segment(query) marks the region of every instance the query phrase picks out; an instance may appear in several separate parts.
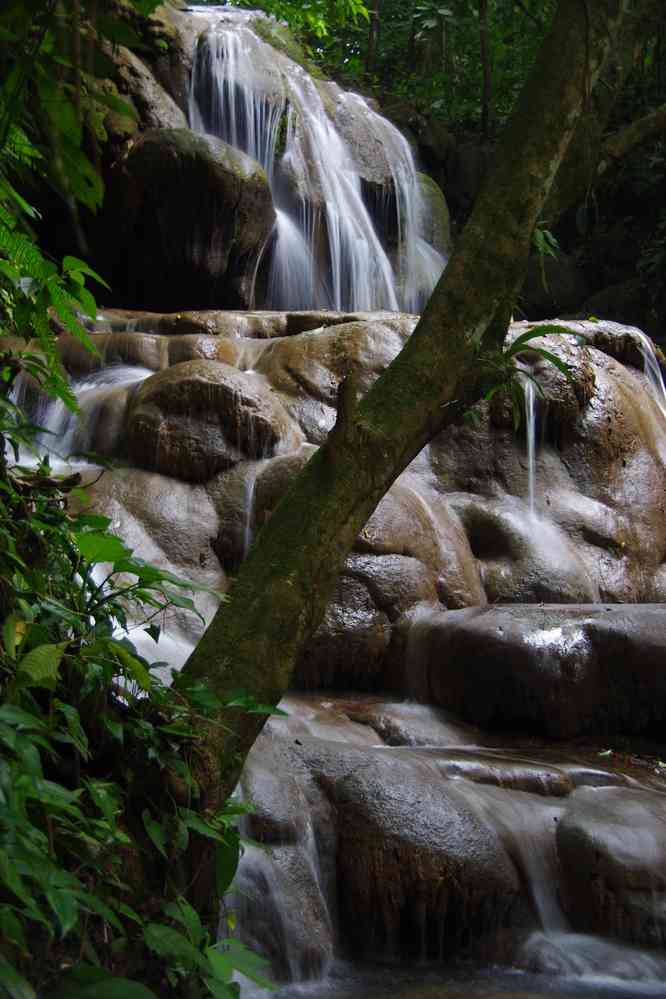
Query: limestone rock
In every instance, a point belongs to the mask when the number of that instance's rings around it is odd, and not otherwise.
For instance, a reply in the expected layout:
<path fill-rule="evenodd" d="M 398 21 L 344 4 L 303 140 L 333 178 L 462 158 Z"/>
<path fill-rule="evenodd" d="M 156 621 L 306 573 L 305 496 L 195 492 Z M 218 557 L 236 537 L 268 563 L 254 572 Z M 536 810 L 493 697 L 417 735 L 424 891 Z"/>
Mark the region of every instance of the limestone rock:
<path fill-rule="evenodd" d="M 275 217 L 267 177 L 256 162 L 214 137 L 196 135 L 187 129 L 161 129 L 147 131 L 130 145 L 123 159 L 115 166 L 103 212 L 115 234 L 114 244 L 107 248 L 111 280 L 115 286 L 127 289 L 126 296 L 136 306 L 180 309 L 209 303 L 228 306 L 247 305 L 239 283 L 271 231 Z"/>
<path fill-rule="evenodd" d="M 589 732 L 640 732 L 662 723 L 666 717 L 666 669 L 662 668 L 666 608 L 661 605 L 514 605 L 436 613 L 429 618 L 421 650 L 430 699 L 475 724 L 497 727 L 521 726 L 559 739 Z"/>
<path fill-rule="evenodd" d="M 421 222 L 421 235 L 429 243 L 444 257 L 448 258 L 452 249 L 451 228 L 449 211 L 445 196 L 442 190 L 436 182 L 426 174 L 419 173 L 417 177 L 424 210 Z"/>
<path fill-rule="evenodd" d="M 256 457 L 274 452 L 278 446 L 295 447 L 300 439 L 284 410 L 261 379 L 247 375 L 221 362 L 206 360 L 194 360 L 175 365 L 150 377 L 143 383 L 133 399 L 127 422 L 129 452 L 134 461 L 143 467 L 171 473 L 190 481 L 204 481 L 223 468 L 229 467 L 245 457 Z"/>
<path fill-rule="evenodd" d="M 613 788 L 580 788 L 572 797 L 557 830 L 558 855 L 562 866 L 565 904 L 572 924 L 577 930 L 619 937 L 631 942 L 662 947 L 666 946 L 666 796 L 650 791 Z"/>

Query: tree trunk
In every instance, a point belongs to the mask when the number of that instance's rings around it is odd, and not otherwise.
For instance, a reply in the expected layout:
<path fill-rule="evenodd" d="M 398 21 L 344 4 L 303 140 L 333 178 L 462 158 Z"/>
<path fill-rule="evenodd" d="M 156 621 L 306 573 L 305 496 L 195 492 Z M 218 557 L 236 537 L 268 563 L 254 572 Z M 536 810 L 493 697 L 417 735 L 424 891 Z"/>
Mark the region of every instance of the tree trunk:
<path fill-rule="evenodd" d="M 479 397 L 487 381 L 480 351 L 482 338 L 497 317 L 498 308 L 515 294 L 523 279 L 532 231 L 580 116 L 589 86 L 595 82 L 632 0 L 563 0 L 499 147 L 497 158 L 448 266 L 408 343 L 359 404 L 352 379 L 342 382 L 337 423 L 326 441 L 295 481 L 259 535 L 230 592 L 184 668 L 221 695 L 243 687 L 261 701 L 276 704 L 289 686 L 295 657 L 321 621 L 342 566 L 360 530 L 395 479 L 431 438 L 455 422 Z M 204 733 L 216 769 L 207 788 L 207 806 L 215 808 L 234 788 L 247 753 L 265 721 L 264 716 L 235 711 Z M 494 335 L 492 347 L 499 350 L 499 337 Z"/>
<path fill-rule="evenodd" d="M 379 39 L 380 25 L 380 0 L 373 0 L 372 6 L 370 10 L 370 16 L 368 32 L 368 39 L 365 66 L 365 71 L 367 75 L 371 74 L 375 67 Z"/>

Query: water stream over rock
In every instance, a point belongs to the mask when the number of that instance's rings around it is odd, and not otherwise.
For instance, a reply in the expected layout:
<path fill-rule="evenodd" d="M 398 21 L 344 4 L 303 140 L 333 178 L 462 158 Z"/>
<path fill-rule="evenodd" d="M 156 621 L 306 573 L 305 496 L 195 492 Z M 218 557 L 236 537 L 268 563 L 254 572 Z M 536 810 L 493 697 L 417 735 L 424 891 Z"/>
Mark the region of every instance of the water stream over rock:
<path fill-rule="evenodd" d="M 249 756 L 238 791 L 254 805 L 244 829 L 252 839 L 225 907 L 237 911 L 239 934 L 269 958 L 285 999 L 520 997 L 663 996 L 666 977 L 666 768 L 662 762 L 666 712 L 666 406 L 661 359 L 641 331 L 607 321 L 558 321 L 558 333 L 538 341 L 570 367 L 571 378 L 527 349 L 518 359 L 525 372 L 526 433 L 514 434 L 511 406 L 499 394 L 477 407 L 478 419 L 435 438 L 395 482 L 355 542 L 321 626 L 301 654 L 283 716 L 271 718 Z M 401 350 L 446 261 L 409 144 L 365 99 L 312 76 L 276 43 L 279 24 L 255 12 L 209 7 L 174 14 L 193 56 L 187 129 L 178 107 L 128 146 L 116 178 L 128 299 L 180 310 L 167 313 L 105 309 L 91 331 L 98 357 L 64 333 L 58 347 L 82 408 L 78 421 L 23 384 L 23 398 L 60 463 L 72 453 L 97 508 L 139 556 L 224 591 L 284 492 L 334 426 L 339 382 L 352 371 L 363 394 Z M 189 614 L 171 610 L 157 645 L 138 627 L 131 636 L 141 653 L 168 673 L 182 664 L 202 631 Z M 267 302 L 268 310 L 203 310 L 202 303 Z M 79 457 L 92 450 L 116 461 L 105 474 Z M 209 618 L 216 601 L 198 594 L 197 606 Z M 513 340 L 532 325 L 518 322 L 508 333 Z"/>
<path fill-rule="evenodd" d="M 332 308 L 338 310 L 404 309 L 416 313 L 424 306 L 446 262 L 442 254 L 424 239 L 423 224 L 426 211 L 411 150 L 402 134 L 358 95 L 342 91 L 332 83 L 316 80 L 294 61 L 262 40 L 260 33 L 270 23 L 258 13 L 222 8 L 191 8 L 209 26 L 199 39 L 193 65 L 189 107 L 190 123 L 197 132 L 215 135 L 259 162 L 269 178 L 277 211 L 267 305 L 285 309 Z"/>
<path fill-rule="evenodd" d="M 271 719 L 248 759 L 240 790 L 254 804 L 245 831 L 263 847 L 248 849 L 227 906 L 238 909 L 240 933 L 270 959 L 289 996 L 538 996 L 662 995 L 666 968 L 666 786 L 661 763 L 607 750 L 615 736 L 633 734 L 661 741 L 666 715 L 666 569 L 666 432 L 657 391 L 643 369 L 644 342 L 637 331 L 613 323 L 577 323 L 543 343 L 572 365 L 572 381 L 536 361 L 529 370 L 542 383 L 538 517 L 534 517 L 525 449 L 501 400 L 479 408 L 480 421 L 435 439 L 393 486 L 357 540 L 324 621 L 298 663 L 294 692 L 283 703 L 289 717 Z M 103 360 L 93 360 L 68 336 L 61 339 L 61 353 L 86 412 L 83 429 L 44 409 L 39 418 L 61 434 L 56 450 L 93 448 L 115 457 L 119 466 L 90 487 L 94 503 L 141 556 L 224 589 L 280 496 L 333 424 L 337 385 L 351 363 L 366 390 L 410 335 L 415 318 L 394 313 L 205 312 L 153 315 L 106 310 L 92 334 Z M 179 666 L 198 637 L 197 625 L 174 611 L 157 648 L 143 633 L 133 634 L 143 654 Z M 198 598 L 204 615 L 213 609 L 208 597 Z"/>

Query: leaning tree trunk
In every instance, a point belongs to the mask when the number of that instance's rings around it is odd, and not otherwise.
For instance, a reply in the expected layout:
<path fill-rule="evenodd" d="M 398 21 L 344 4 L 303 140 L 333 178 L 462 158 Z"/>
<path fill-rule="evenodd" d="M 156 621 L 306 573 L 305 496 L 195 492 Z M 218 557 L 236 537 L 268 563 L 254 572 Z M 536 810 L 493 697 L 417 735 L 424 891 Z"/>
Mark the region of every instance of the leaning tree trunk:
<path fill-rule="evenodd" d="M 488 178 L 451 260 L 410 340 L 359 404 L 351 378 L 341 384 L 337 422 L 329 437 L 290 488 L 259 535 L 230 592 L 228 602 L 221 607 L 184 668 L 220 694 L 243 687 L 262 702 L 277 703 L 289 685 L 296 656 L 321 621 L 342 566 L 360 530 L 395 479 L 432 437 L 451 425 L 478 399 L 485 380 L 479 354 L 485 332 L 497 328 L 497 313 L 520 286 L 534 227 L 592 85 L 596 80 L 632 0 L 563 0 L 501 143 L 494 170 Z M 212 726 L 206 736 L 214 769 L 207 791 L 207 807 L 216 807 L 235 787 L 246 755 L 266 718 L 238 711 L 224 716 L 224 726 Z M 496 335 L 487 337 L 495 350 L 501 349 Z"/>

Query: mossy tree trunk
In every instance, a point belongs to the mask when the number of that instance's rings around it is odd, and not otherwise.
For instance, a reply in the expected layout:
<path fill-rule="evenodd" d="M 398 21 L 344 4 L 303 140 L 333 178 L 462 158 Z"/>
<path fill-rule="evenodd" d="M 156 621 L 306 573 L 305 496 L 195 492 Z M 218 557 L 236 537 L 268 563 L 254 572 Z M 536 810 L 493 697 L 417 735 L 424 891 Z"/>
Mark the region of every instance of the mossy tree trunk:
<path fill-rule="evenodd" d="M 243 687 L 261 701 L 276 704 L 288 688 L 296 656 L 321 621 L 342 565 L 360 530 L 392 483 L 429 440 L 460 419 L 463 412 L 480 397 L 485 382 L 478 349 L 498 348 L 507 326 L 506 306 L 522 282 L 532 232 L 582 112 L 633 0 L 561 0 L 551 31 L 545 41 L 500 145 L 494 170 L 488 178 L 446 270 L 407 345 L 362 400 L 356 403 L 353 381 L 346 379 L 340 389 L 338 420 L 327 441 L 298 476 L 259 535 L 225 602 L 184 668 L 221 694 Z M 244 759 L 266 718 L 238 711 L 208 733 L 209 759 L 216 761 L 207 790 L 207 806 L 214 808 L 236 785 Z"/>

